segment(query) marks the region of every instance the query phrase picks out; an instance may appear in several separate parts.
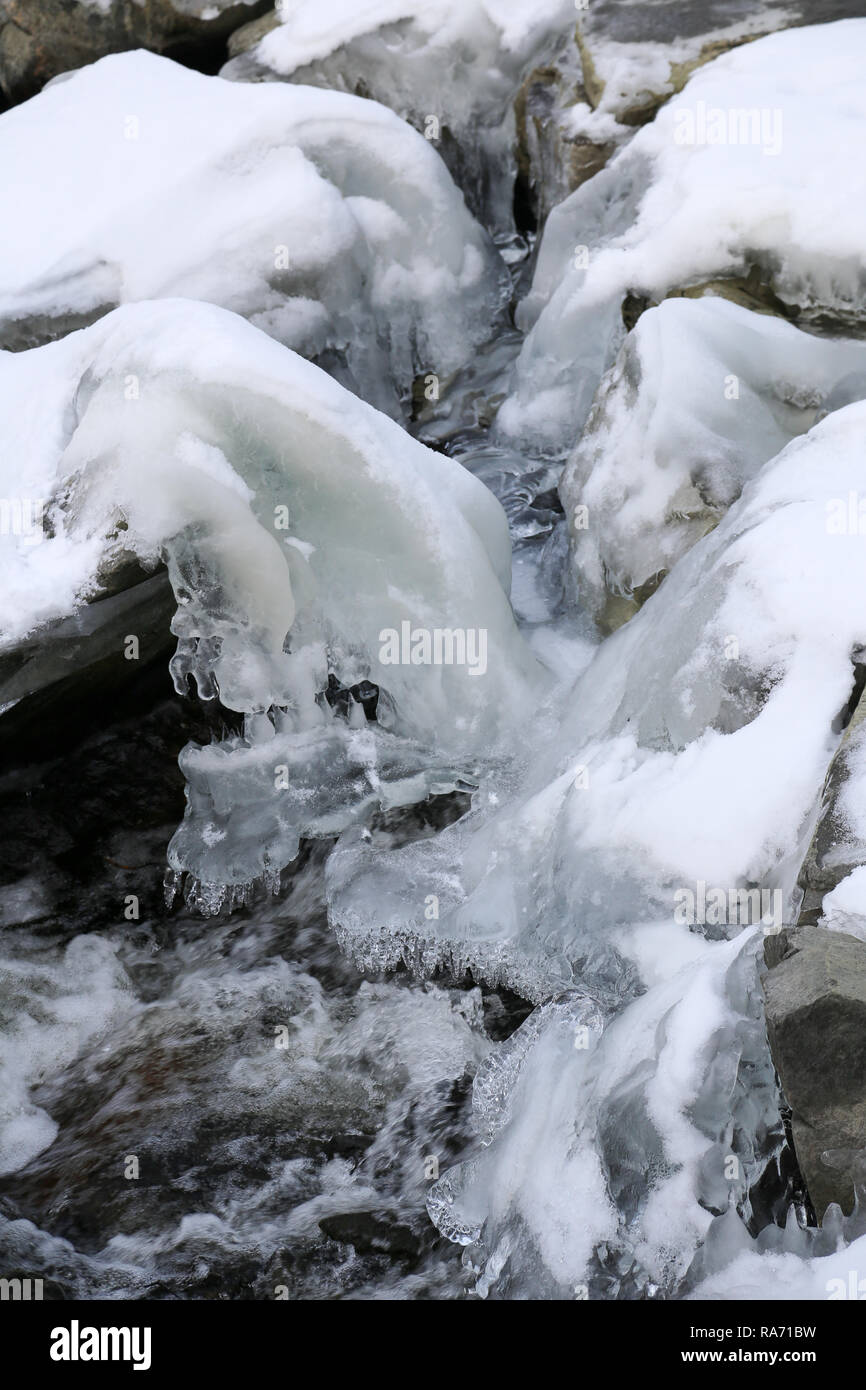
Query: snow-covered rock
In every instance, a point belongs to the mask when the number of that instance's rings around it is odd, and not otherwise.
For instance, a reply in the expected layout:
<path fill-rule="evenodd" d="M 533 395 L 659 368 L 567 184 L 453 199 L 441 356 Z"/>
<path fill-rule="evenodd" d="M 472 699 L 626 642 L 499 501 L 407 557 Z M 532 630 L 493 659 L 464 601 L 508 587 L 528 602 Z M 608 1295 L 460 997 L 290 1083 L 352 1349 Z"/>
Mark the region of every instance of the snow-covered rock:
<path fill-rule="evenodd" d="M 501 431 L 558 452 L 574 446 L 587 417 L 600 377 L 613 360 L 624 335 L 623 307 L 629 322 L 642 305 L 662 300 L 670 291 L 720 281 L 753 287 L 808 325 L 840 329 L 861 324 L 866 230 L 866 172 L 850 155 L 866 133 L 866 95 L 860 77 L 866 57 L 866 20 L 854 19 L 774 34 L 738 48 L 697 71 L 677 99 L 667 104 L 604 169 L 553 211 L 547 224 L 531 292 L 519 307 L 519 324 L 530 331 L 517 364 L 513 393 L 499 413 Z"/>
<path fill-rule="evenodd" d="M 829 22 L 858 15 L 857 0 L 810 0 L 810 4 L 791 4 L 789 0 L 763 0 L 757 5 L 746 6 L 729 0 L 656 0 L 650 5 L 636 4 L 629 0 L 590 0 L 584 5 L 576 5 L 578 40 L 583 60 L 584 86 L 593 108 L 601 116 L 614 116 L 631 128 L 646 123 L 663 103 L 679 92 L 692 72 L 729 49 L 776 31 L 794 26 Z"/>
<path fill-rule="evenodd" d="M 241 81 L 294 81 L 362 94 L 385 103 L 427 135 L 440 150 L 473 211 L 497 231 L 511 230 L 514 183 L 512 145 L 515 139 L 514 98 L 527 65 L 536 64 L 558 37 L 573 30 L 575 15 L 573 0 L 446 0 L 433 6 L 416 0 L 327 0 L 315 5 L 286 0 L 271 17 L 246 26 L 235 35 L 229 49 L 234 55 L 222 75 Z"/>
<path fill-rule="evenodd" d="M 682 0 L 658 0 L 651 5 L 593 2 L 576 8 L 575 22 L 524 81 L 515 102 L 518 137 L 518 167 L 540 230 L 551 210 L 602 168 L 665 103 L 681 91 L 692 72 L 734 47 L 777 29 L 808 21 L 784 0 L 770 0 L 747 14 L 728 0 L 684 4 Z M 853 13 L 853 0 L 830 0 L 821 19 L 836 19 Z"/>
<path fill-rule="evenodd" d="M 281 342 L 320 362 L 373 403 L 396 414 L 398 397 L 408 398 L 415 373 L 450 374 L 489 336 L 503 293 L 504 268 L 483 231 L 474 223 L 433 146 L 382 106 L 349 95 L 285 85 L 249 86 L 203 76 L 141 50 L 103 59 L 0 117 L 0 178 L 9 210 L 0 227 L 0 343 L 9 348 L 32 346 L 89 322 L 119 303 L 179 295 L 213 302 L 241 314 Z"/>
<path fill-rule="evenodd" d="M 722 298 L 672 298 L 643 314 L 602 382 L 584 432 L 563 473 L 559 488 L 570 524 L 573 571 L 579 602 L 605 630 L 612 630 L 631 615 L 682 555 L 720 520 L 750 478 L 794 437 L 807 431 L 819 415 L 866 396 L 866 345 L 857 341 L 833 341 L 816 337 L 770 315 L 751 312 Z"/>

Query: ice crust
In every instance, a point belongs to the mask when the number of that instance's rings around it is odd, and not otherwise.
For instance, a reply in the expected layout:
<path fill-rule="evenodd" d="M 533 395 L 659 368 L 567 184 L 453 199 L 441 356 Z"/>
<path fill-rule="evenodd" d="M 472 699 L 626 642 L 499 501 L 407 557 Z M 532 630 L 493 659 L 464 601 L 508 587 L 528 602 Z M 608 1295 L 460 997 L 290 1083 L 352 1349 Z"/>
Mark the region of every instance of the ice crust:
<path fill-rule="evenodd" d="M 661 977 L 617 1016 L 577 990 L 542 1006 L 511 1040 L 486 1061 L 474 1080 L 474 1109 L 484 1148 L 460 1167 L 450 1170 L 431 1193 L 428 1209 L 440 1228 L 466 1245 L 482 1270 L 477 1290 L 484 1296 L 493 1284 L 501 1297 L 523 1297 L 540 1288 L 547 1297 L 655 1297 L 681 1292 L 693 1258 L 717 1214 L 739 1208 L 748 1216 L 750 1186 L 763 1167 L 749 1136 L 763 1135 L 776 1109 L 773 1073 L 756 1005 L 749 1002 L 748 979 L 754 967 L 754 942 L 700 943 L 684 929 L 658 923 L 651 948 Z M 494 1065 L 511 1071 L 496 1078 L 497 1104 L 491 1113 L 489 1082 Z M 739 1160 L 738 1180 L 728 1183 L 723 1176 L 728 1153 Z"/>
<path fill-rule="evenodd" d="M 385 903 L 399 903 L 409 882 L 411 903 L 423 897 L 439 876 L 450 884 L 447 906 L 428 935 L 470 955 L 500 946 L 546 971 L 555 955 L 585 970 L 588 943 L 631 920 L 674 912 L 676 888 L 702 881 L 727 887 L 772 886 L 789 894 L 806 823 L 821 786 L 854 680 L 853 661 L 862 641 L 859 594 L 866 575 L 866 556 L 859 533 L 838 532 L 839 507 L 856 491 L 866 423 L 866 402 L 835 411 L 764 466 L 716 528 L 693 547 L 631 622 L 604 643 L 567 697 L 556 735 L 546 729 L 520 795 L 504 805 L 482 808 L 426 845 L 381 852 L 352 838 L 335 852 L 331 871 L 342 895 L 352 883 L 351 911 L 356 931 L 389 921 Z M 374 910 L 360 906 L 371 883 L 389 885 Z"/>
<path fill-rule="evenodd" d="M 180 296 L 212 302 L 241 314 L 285 345 L 321 362 L 370 402 L 396 415 L 418 372 L 448 377 L 489 334 L 504 295 L 504 269 L 486 234 L 474 223 L 435 148 L 383 106 L 348 94 L 290 85 L 243 85 L 202 76 L 166 59 L 141 51 L 103 58 L 0 117 L 0 177 L 9 209 L 0 228 L 0 343 L 10 348 L 35 346 L 131 301 Z"/>

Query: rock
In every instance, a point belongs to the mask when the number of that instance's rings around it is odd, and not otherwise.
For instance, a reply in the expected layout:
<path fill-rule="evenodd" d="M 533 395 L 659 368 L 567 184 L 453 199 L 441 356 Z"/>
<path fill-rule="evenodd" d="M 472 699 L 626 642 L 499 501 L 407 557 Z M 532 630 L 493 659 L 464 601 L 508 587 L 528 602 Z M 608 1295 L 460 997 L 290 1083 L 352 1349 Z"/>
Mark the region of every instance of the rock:
<path fill-rule="evenodd" d="M 839 65 L 858 63 L 853 46 L 866 42 L 865 21 L 853 19 L 806 29 L 790 29 L 736 45 L 692 74 L 681 98 L 664 102 L 653 119 L 623 143 L 623 116 L 644 87 L 666 82 L 674 48 L 646 49 L 643 69 L 624 52 L 603 70 L 597 53 L 593 63 L 607 85 L 596 109 L 579 103 L 562 117 L 571 134 L 614 139 L 620 145 L 608 164 L 551 210 L 538 248 L 532 285 L 515 309 L 515 323 L 527 335 L 515 365 L 511 390 L 496 418 L 497 439 L 509 445 L 563 457 L 585 427 L 599 379 L 614 360 L 625 336 L 646 309 L 670 295 L 723 293 L 741 306 L 788 317 L 814 333 L 831 336 L 864 336 L 859 200 L 835 195 L 848 178 L 847 145 L 866 121 L 866 106 L 855 111 L 843 96 Z M 724 139 L 738 147 L 736 158 L 720 158 L 707 148 L 706 112 L 729 112 Z M 766 189 L 772 163 L 772 216 L 765 216 L 752 196 L 754 189 Z M 823 208 L 820 220 L 800 214 L 817 199 Z M 833 76 L 818 90 L 821 72 Z"/>
<path fill-rule="evenodd" d="M 767 1029 L 773 1058 L 792 1114 L 792 1136 L 798 1160 L 819 1222 L 831 1203 L 838 1203 L 846 1215 L 853 1209 L 856 1175 L 866 1149 L 866 944 L 846 934 L 809 926 L 788 927 L 766 939 L 765 958 L 769 969 L 764 981 Z"/>
<path fill-rule="evenodd" d="M 65 0 L 0 0 L 0 89 L 10 102 L 22 102 L 39 91 L 50 79 L 112 53 L 143 47 L 207 69 L 216 69 L 224 52 L 225 39 L 244 21 L 264 13 L 268 0 L 185 0 L 150 0 L 144 5 L 132 0 L 110 0 L 106 6 Z"/>
<path fill-rule="evenodd" d="M 177 606 L 164 568 L 151 576 L 131 563 L 105 575 L 99 594 L 71 616 L 46 625 L 0 654 L 0 749 L 8 763 L 27 760 L 46 745 L 46 734 L 75 722 L 90 704 L 114 700 L 139 682 L 143 671 L 156 663 L 166 664 L 176 644 L 169 625 Z M 127 656 L 129 634 L 137 637 L 136 659 Z"/>
<path fill-rule="evenodd" d="M 233 59 L 252 49 L 269 33 L 279 25 L 280 19 L 275 9 L 244 24 L 234 31 L 229 38 L 227 47 L 229 58 Z"/>
<path fill-rule="evenodd" d="M 853 711 L 841 711 L 840 721 L 843 725 L 849 719 L 844 735 L 828 770 L 822 796 L 819 818 L 799 875 L 798 885 L 804 893 L 797 925 L 815 925 L 821 915 L 824 898 L 854 869 L 866 863 L 866 841 L 851 824 L 847 804 L 866 746 L 866 702 L 861 697 Z M 855 699 L 859 696 L 866 667 L 856 667 Z"/>
<path fill-rule="evenodd" d="M 564 115 L 576 102 L 587 102 L 587 92 L 580 80 L 580 65 L 568 60 L 576 57 L 576 48 L 564 53 L 558 63 L 535 68 L 522 83 L 515 99 L 517 179 L 515 193 L 515 215 L 519 229 L 541 231 L 551 209 L 601 169 L 618 147 L 616 142 L 570 132 Z M 521 218 L 521 201 L 531 209 L 530 216 Z"/>
<path fill-rule="evenodd" d="M 353 1246 L 357 1253 L 383 1253 L 393 1256 L 417 1256 L 421 1245 L 409 1226 L 384 1219 L 374 1213 L 361 1211 L 337 1214 L 322 1218 L 319 1222 L 320 1229 L 325 1236 L 340 1243 Z"/>

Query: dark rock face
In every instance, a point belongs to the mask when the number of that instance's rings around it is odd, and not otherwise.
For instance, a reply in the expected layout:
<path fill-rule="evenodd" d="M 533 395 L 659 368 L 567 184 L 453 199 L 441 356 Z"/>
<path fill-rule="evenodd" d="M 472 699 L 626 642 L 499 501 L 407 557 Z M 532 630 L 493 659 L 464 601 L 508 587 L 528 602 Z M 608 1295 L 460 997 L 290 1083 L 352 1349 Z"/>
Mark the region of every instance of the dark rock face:
<path fill-rule="evenodd" d="M 861 759 L 866 738 L 866 700 L 861 698 L 847 724 L 844 735 L 830 765 L 823 790 L 821 811 L 813 837 L 801 869 L 798 883 L 803 893 L 799 925 L 814 925 L 821 915 L 824 897 L 857 867 L 866 862 L 866 845 L 852 832 L 844 812 L 844 800 L 847 786 Z M 843 725 L 848 711 L 839 716 Z"/>
<path fill-rule="evenodd" d="M 176 644 L 169 627 L 177 605 L 164 569 L 150 576 L 133 564 L 119 566 L 107 579 L 101 595 L 70 617 L 45 626 L 0 658 L 0 752 L 8 766 L 46 754 L 46 737 L 55 730 L 61 742 L 78 714 L 85 716 L 89 707 L 99 708 L 140 683 L 141 673 L 158 664 L 162 671 Z M 128 655 L 127 633 L 134 635 L 137 645 L 134 658 Z"/>
<path fill-rule="evenodd" d="M 240 25 L 267 10 L 267 0 L 230 4 L 218 0 L 211 6 L 165 0 L 113 0 L 107 9 L 74 0 L 0 0 L 0 90 L 10 103 L 22 101 L 37 93 L 50 79 L 112 53 L 143 47 L 214 72 L 224 57 L 226 38 Z"/>
<path fill-rule="evenodd" d="M 792 1113 L 792 1133 L 797 1157 L 819 1222 L 830 1203 L 837 1202 L 846 1214 L 854 1208 L 855 1178 L 866 1154 L 866 945 L 852 936 L 811 926 L 797 926 L 766 938 L 765 957 L 769 970 L 764 980 L 767 1028 L 775 1064 Z"/>

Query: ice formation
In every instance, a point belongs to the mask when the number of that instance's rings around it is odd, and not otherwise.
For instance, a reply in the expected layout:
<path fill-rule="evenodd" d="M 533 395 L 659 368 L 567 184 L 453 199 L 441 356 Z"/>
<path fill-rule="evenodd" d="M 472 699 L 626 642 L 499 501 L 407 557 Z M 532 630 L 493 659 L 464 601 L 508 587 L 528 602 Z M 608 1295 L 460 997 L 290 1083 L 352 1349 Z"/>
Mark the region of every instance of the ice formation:
<path fill-rule="evenodd" d="M 516 630 L 508 600 L 510 547 L 504 515 L 491 493 L 457 464 L 419 444 L 314 367 L 227 311 L 184 300 L 126 306 L 62 342 L 0 358 L 8 481 L 43 499 L 53 535 L 5 535 L 3 637 L 6 648 L 39 625 L 66 616 L 98 589 L 99 577 L 131 554 L 147 565 L 165 561 L 179 607 L 172 626 L 179 643 L 171 665 L 178 690 L 193 675 L 201 694 L 247 716 L 244 735 L 185 756 L 191 808 L 172 862 L 217 885 L 246 883 L 294 859 L 300 833 L 338 829 L 371 804 L 404 804 L 458 784 L 480 751 L 504 742 L 532 705 L 540 671 Z M 345 697 L 348 719 L 340 720 L 323 698 L 331 676 L 349 690 L 367 680 L 379 689 L 378 720 L 369 725 L 360 698 Z M 413 638 L 406 650 L 391 651 L 394 634 Z M 430 660 L 420 665 L 422 638 L 430 642 Z"/>
<path fill-rule="evenodd" d="M 441 1180 L 430 1196 L 431 1215 L 444 1231 L 467 1245 L 481 1269 L 478 1291 L 484 1297 L 493 1286 L 506 1297 L 525 1297 L 533 1289 L 551 1297 L 655 1297 L 682 1293 L 693 1260 L 716 1216 L 738 1208 L 749 1215 L 749 1191 L 762 1170 L 753 1139 L 764 1143 L 777 1116 L 772 1067 L 759 1015 L 749 996 L 755 942 L 705 943 L 684 929 L 661 923 L 621 934 L 620 947 L 639 958 L 648 989 L 617 1014 L 578 988 L 544 1005 L 481 1067 L 474 1084 L 474 1119 L 485 1148 Z M 738 1161 L 737 1182 L 725 1181 L 725 1158 L 732 1154 Z"/>
<path fill-rule="evenodd" d="M 425 133 L 441 151 L 476 215 L 483 211 L 488 225 L 502 233 L 512 230 L 514 112 L 511 105 L 522 74 L 574 20 L 573 0 L 505 0 L 447 0 L 434 6 L 413 0 L 331 0 L 314 6 L 287 0 L 276 9 L 279 22 L 246 53 L 241 53 L 223 69 L 223 75 L 239 80 L 289 80 L 362 93 L 385 103 Z"/>
<path fill-rule="evenodd" d="M 859 513 L 851 511 L 866 428 L 866 403 L 835 411 L 764 467 L 714 531 L 696 544 L 632 621 L 604 644 L 572 693 L 547 771 L 537 770 L 534 793 L 450 828 L 434 843 L 378 853 L 351 835 L 328 866 L 342 939 L 364 959 L 395 949 L 396 904 L 449 885 L 439 923 L 429 924 L 415 964 L 446 959 L 503 977 L 541 1000 L 566 987 L 559 1003 L 527 1025 L 529 1043 L 512 1040 L 510 1074 L 491 1088 L 479 1077 L 484 1152 L 444 1180 L 430 1201 L 433 1218 L 480 1257 L 481 1287 L 518 1292 L 544 1281 L 559 1296 L 571 1284 L 631 1290 L 626 1296 L 683 1293 L 704 1272 L 751 1245 L 739 1218 L 732 1247 L 724 1225 L 688 1274 L 714 1213 L 748 1212 L 749 1190 L 761 1173 L 745 1135 L 771 1131 L 775 1113 L 771 1065 L 754 999 L 756 941 L 791 915 L 796 879 L 862 646 L 859 594 L 866 576 Z M 718 1145 L 742 1157 L 742 1186 L 719 1185 Z M 492 1130 L 486 1093 L 492 1088 L 504 1113 Z M 784 1250 L 809 1253 L 795 1222 Z M 859 785 L 849 785 L 848 803 L 860 804 Z M 840 908 L 852 896 L 837 889 Z"/>
<path fill-rule="evenodd" d="M 585 422 L 601 375 L 612 362 L 625 334 L 621 307 L 626 297 L 656 302 L 672 291 L 723 279 L 757 282 L 805 322 L 856 325 L 862 318 L 864 217 L 866 174 L 848 155 L 859 144 L 866 121 L 866 97 L 860 78 L 866 56 L 866 20 L 853 19 L 771 35 L 738 48 L 697 71 L 678 95 L 602 171 L 558 206 L 548 219 L 531 292 L 519 307 L 519 325 L 529 331 L 516 368 L 514 390 L 498 416 L 502 433 L 558 452 L 573 447 Z"/>
<path fill-rule="evenodd" d="M 318 361 L 372 403 L 393 413 L 408 396 L 416 373 L 446 378 L 488 337 L 502 300 L 504 268 L 485 233 L 473 220 L 433 146 L 384 107 L 347 94 L 293 86 L 249 86 L 201 76 L 166 59 L 141 51 L 109 57 L 56 82 L 30 101 L 0 116 L 0 176 L 9 210 L 0 229 L 0 342 L 4 347 L 30 347 L 86 323 L 118 304 L 180 295 L 215 303 L 241 314 L 277 340 Z"/>
<path fill-rule="evenodd" d="M 332 872 L 349 898 L 348 913 L 359 934 L 389 923 L 387 904 L 399 904 L 408 881 L 417 895 L 425 867 L 432 893 L 438 877 L 448 884 L 448 907 L 428 935 L 469 960 L 499 951 L 505 961 L 535 962 L 542 996 L 555 958 L 569 983 L 572 964 L 587 970 L 587 951 L 601 949 L 610 928 L 674 911 L 676 889 L 699 883 L 778 889 L 787 901 L 805 845 L 801 843 L 851 694 L 862 635 L 858 596 L 866 573 L 861 536 L 848 525 L 848 498 L 855 494 L 866 423 L 866 405 L 858 402 L 833 413 L 763 467 L 717 527 L 694 546 L 632 620 L 604 644 L 565 700 L 565 715 L 512 805 L 480 812 L 443 832 L 434 846 L 411 846 L 381 855 L 357 840 L 335 852 Z M 374 881 L 381 887 L 375 907 L 365 896 Z"/>
<path fill-rule="evenodd" d="M 568 461 L 559 485 L 571 529 L 574 580 L 580 605 L 608 629 L 623 622 L 695 541 L 716 525 L 750 478 L 792 438 L 807 431 L 819 416 L 866 395 L 866 348 L 861 342 L 820 339 L 770 315 L 751 312 L 720 297 L 673 298 L 646 312 L 626 339 L 616 362 L 602 381 L 586 429 Z"/>

